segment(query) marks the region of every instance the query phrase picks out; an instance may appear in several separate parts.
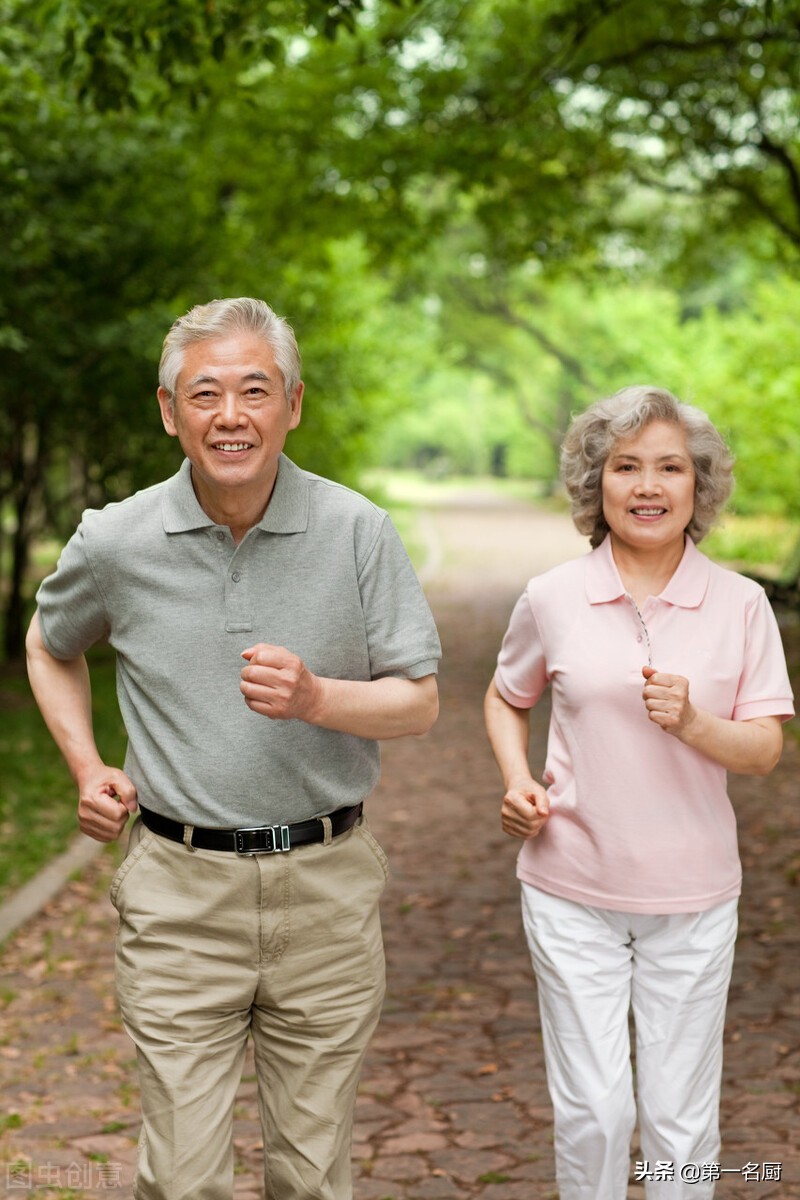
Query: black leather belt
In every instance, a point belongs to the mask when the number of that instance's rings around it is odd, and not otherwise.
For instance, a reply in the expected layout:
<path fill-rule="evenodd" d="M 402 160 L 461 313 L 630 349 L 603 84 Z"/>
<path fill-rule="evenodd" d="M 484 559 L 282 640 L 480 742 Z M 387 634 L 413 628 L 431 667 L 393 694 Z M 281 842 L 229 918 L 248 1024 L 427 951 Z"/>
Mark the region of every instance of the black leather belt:
<path fill-rule="evenodd" d="M 188 826 L 192 831 L 188 844 L 194 848 L 233 852 L 243 855 L 266 854 L 288 851 L 299 845 L 324 842 L 325 826 L 322 818 L 313 818 L 299 823 L 239 829 L 208 829 Z M 154 833 L 179 843 L 185 843 L 186 825 L 151 811 L 140 804 L 139 808 L 143 824 Z M 344 807 L 329 814 L 332 837 L 336 836 L 351 828 L 362 813 L 363 803 L 350 807 Z"/>

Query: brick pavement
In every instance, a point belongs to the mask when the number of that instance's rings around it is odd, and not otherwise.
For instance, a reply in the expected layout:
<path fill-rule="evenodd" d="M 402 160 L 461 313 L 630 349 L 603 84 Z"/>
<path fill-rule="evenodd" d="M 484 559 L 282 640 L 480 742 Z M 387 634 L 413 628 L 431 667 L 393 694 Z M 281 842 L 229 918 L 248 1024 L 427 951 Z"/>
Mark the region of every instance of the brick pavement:
<path fill-rule="evenodd" d="M 369 809 L 372 827 L 389 852 L 393 871 L 383 907 L 390 986 L 384 1016 L 370 1051 L 360 1091 L 354 1146 L 355 1200 L 543 1200 L 554 1195 L 550 1112 L 544 1080 L 534 987 L 523 943 L 513 866 L 515 847 L 498 829 L 498 779 L 481 730 L 480 700 L 512 602 L 527 574 L 582 549 L 565 524 L 517 509 L 455 508 L 432 513 L 429 532 L 442 549 L 429 589 L 446 646 L 441 721 L 428 738 L 386 744 L 383 782 Z M 137 1121 L 132 1055 L 113 1000 L 113 913 L 104 895 L 115 855 L 102 857 L 8 945 L 4 951 L 0 1050 L 6 1130 L 0 1154 L 0 1195 L 129 1198 Z M 729 1010 L 723 1104 L 724 1174 L 716 1192 L 720 1200 L 800 1197 L 800 936 L 797 922 L 800 867 L 800 816 L 797 805 L 798 745 L 791 740 L 782 766 L 769 780 L 735 781 L 746 876 L 740 939 Z M 260 1197 L 260 1143 L 251 1063 L 247 1064 L 236 1111 L 237 1200 Z M 782 1163 L 781 1180 L 763 1180 L 764 1164 Z M 536 738 L 543 736 L 545 709 L 536 713 Z"/>

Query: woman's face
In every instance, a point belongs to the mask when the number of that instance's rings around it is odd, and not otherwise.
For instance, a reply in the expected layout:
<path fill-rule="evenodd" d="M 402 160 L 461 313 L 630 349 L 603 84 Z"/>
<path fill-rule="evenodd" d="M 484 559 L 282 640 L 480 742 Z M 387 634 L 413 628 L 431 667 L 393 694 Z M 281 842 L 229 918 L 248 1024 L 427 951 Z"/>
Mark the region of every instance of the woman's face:
<path fill-rule="evenodd" d="M 603 512 L 616 544 L 634 553 L 648 553 L 656 550 L 663 551 L 683 546 L 684 532 L 692 517 L 694 508 L 695 472 L 683 428 L 675 423 L 655 419 L 632 437 L 621 439 L 614 445 L 605 464 L 602 477 Z"/>

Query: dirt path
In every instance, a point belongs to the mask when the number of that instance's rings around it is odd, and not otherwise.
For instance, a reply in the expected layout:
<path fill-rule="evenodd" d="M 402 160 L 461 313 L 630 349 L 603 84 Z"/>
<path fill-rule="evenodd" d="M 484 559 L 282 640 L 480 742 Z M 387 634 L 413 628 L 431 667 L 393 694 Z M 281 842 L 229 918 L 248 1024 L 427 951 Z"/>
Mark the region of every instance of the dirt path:
<path fill-rule="evenodd" d="M 442 717 L 428 738 L 390 743 L 384 747 L 384 781 L 370 805 L 370 823 L 390 855 L 393 873 L 383 906 L 390 988 L 384 1016 L 368 1057 L 357 1116 L 354 1162 L 356 1200 L 543 1200 L 554 1195 L 550 1113 L 543 1073 L 534 987 L 521 933 L 514 868 L 515 847 L 498 829 L 498 778 L 481 729 L 481 700 L 511 606 L 529 575 L 585 549 L 567 521 L 517 505 L 492 505 L 467 496 L 427 515 L 424 530 L 431 557 L 425 582 L 440 625 L 446 655 L 442 673 Z M 4 1006 L 0 1058 L 7 1129 L 0 1157 L 0 1195 L 129 1198 L 137 1121 L 132 1055 L 113 1001 L 113 914 L 104 896 L 110 865 L 105 856 L 14 940 L 3 956 Z M 741 913 L 741 936 L 730 1003 L 723 1101 L 724 1171 L 716 1193 L 723 1200 L 800 1197 L 800 995 L 798 747 L 792 739 L 780 769 L 768 780 L 736 781 L 733 792 L 740 818 L 746 881 Z M 252 1076 L 247 1067 L 237 1109 L 237 1200 L 259 1197 L 260 1147 Z M 535 716 L 537 738 L 542 738 L 547 714 L 541 705 Z"/>

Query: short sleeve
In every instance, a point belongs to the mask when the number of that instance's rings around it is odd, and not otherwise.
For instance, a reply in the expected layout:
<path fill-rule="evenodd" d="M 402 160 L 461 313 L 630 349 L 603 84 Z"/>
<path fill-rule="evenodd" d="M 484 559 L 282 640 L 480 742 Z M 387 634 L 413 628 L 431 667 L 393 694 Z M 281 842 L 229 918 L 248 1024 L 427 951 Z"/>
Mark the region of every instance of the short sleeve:
<path fill-rule="evenodd" d="M 498 657 L 495 680 L 499 693 L 514 707 L 529 708 L 537 703 L 548 682 L 545 651 L 540 631 L 531 606 L 529 586 L 515 605 Z"/>
<path fill-rule="evenodd" d="M 749 605 L 745 617 L 745 655 L 732 716 L 734 720 L 746 720 L 761 716 L 778 716 L 787 721 L 794 715 L 793 697 L 777 621 L 763 589 L 759 589 L 758 594 Z"/>
<path fill-rule="evenodd" d="M 385 515 L 377 537 L 359 571 L 359 587 L 366 626 L 371 678 L 394 675 L 414 679 L 436 673 L 441 655 L 441 647 L 435 623 L 423 591 L 400 537 L 390 519 Z"/>
<path fill-rule="evenodd" d="M 41 632 L 45 647 L 55 657 L 63 660 L 77 657 L 108 634 L 109 627 L 105 605 L 88 558 L 83 526 L 79 528 L 64 548 L 55 572 L 43 581 L 36 595 Z"/>

